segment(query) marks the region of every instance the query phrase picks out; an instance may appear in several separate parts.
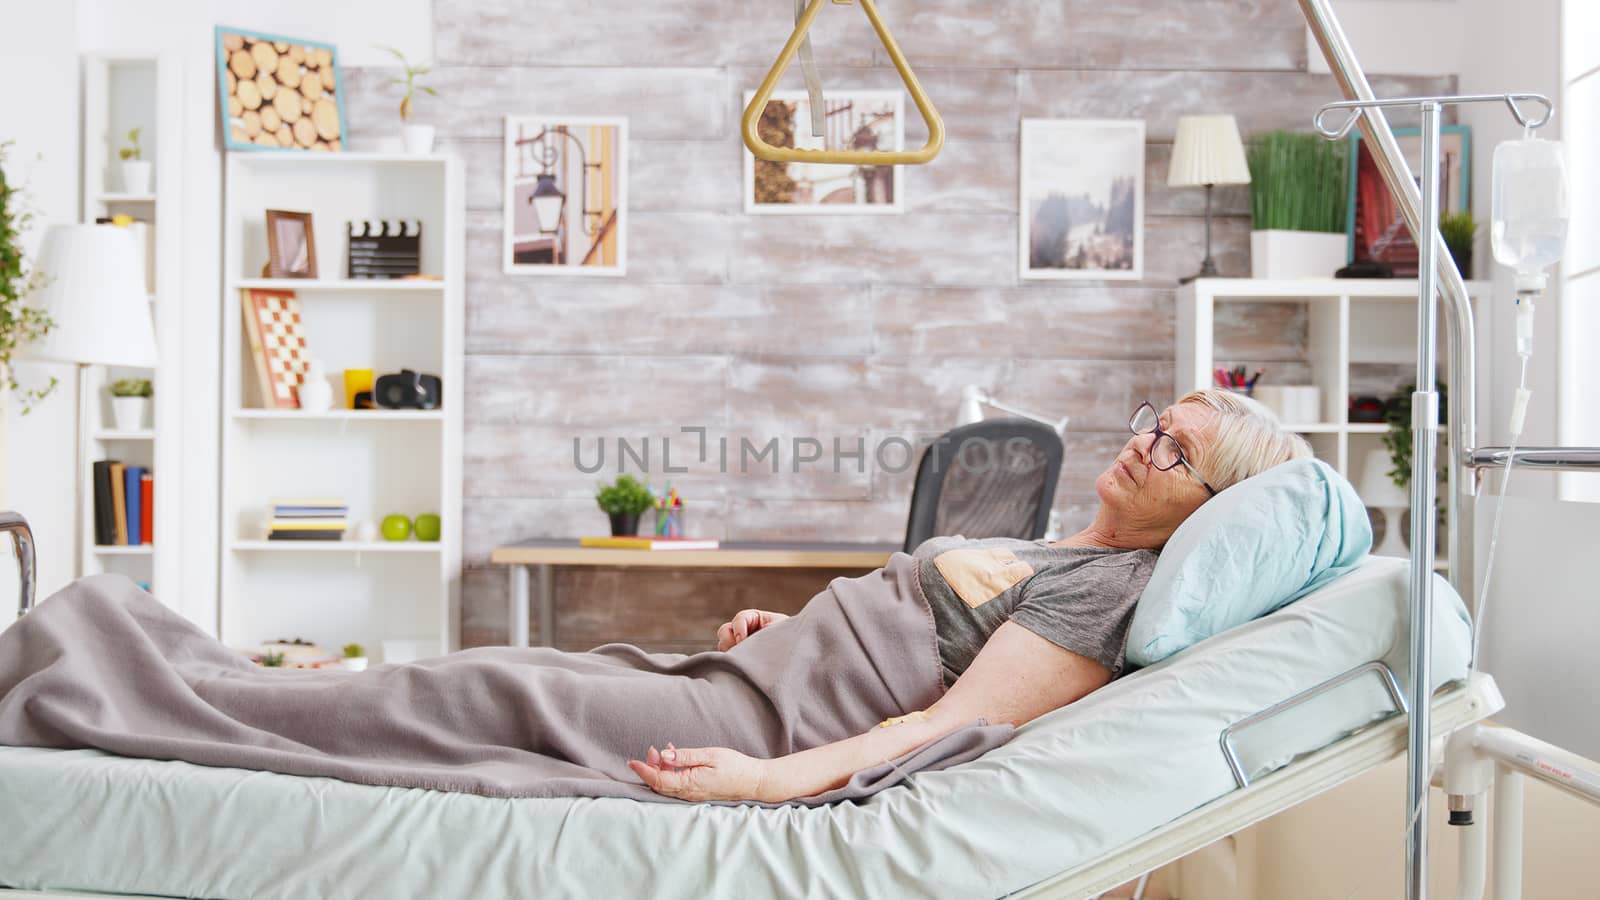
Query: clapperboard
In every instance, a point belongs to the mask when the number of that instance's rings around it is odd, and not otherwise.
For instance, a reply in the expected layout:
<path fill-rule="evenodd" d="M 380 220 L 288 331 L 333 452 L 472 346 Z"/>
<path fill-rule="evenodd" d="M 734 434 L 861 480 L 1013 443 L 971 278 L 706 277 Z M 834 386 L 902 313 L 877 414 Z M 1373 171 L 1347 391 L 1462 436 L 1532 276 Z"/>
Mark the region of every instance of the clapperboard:
<path fill-rule="evenodd" d="M 397 278 L 420 273 L 420 238 L 422 225 L 419 220 L 369 220 L 348 220 L 347 277 L 353 279 L 378 279 Z"/>

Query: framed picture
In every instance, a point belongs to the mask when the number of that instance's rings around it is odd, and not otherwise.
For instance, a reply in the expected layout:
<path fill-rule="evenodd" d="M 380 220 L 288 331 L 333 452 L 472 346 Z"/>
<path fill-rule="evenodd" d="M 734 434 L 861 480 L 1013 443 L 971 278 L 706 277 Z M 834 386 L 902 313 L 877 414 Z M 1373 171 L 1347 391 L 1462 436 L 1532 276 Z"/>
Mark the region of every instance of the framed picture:
<path fill-rule="evenodd" d="M 1145 128 L 1141 120 L 1024 119 L 1021 124 L 1019 274 L 1023 279 L 1141 279 L 1143 263 L 1143 183 Z"/>
<path fill-rule="evenodd" d="M 314 237 L 311 213 L 268 209 L 266 213 L 266 227 L 268 243 L 268 260 L 264 274 L 270 278 L 295 278 L 316 279 L 318 275 Z"/>
<path fill-rule="evenodd" d="M 1418 247 L 1358 130 L 1351 135 L 1349 194 L 1347 206 L 1348 261 L 1384 264 L 1391 268 L 1395 277 L 1415 277 L 1418 272 Z M 1470 126 L 1442 126 L 1440 145 L 1440 211 L 1446 213 L 1470 209 L 1471 153 Z M 1419 128 L 1394 129 L 1401 150 L 1414 177 L 1421 177 L 1421 138 Z"/>
<path fill-rule="evenodd" d="M 343 84 L 339 73 L 336 50 L 332 45 L 220 26 L 215 29 L 221 121 L 224 144 L 228 150 L 342 151 L 347 133 L 343 100 Z"/>
<path fill-rule="evenodd" d="M 854 166 L 758 160 L 744 149 L 744 211 L 754 214 L 898 214 L 904 210 L 902 166 Z M 824 136 L 813 135 L 810 102 L 805 91 L 779 91 L 770 98 L 758 124 L 762 137 L 774 147 L 809 149 L 900 150 L 904 148 L 904 95 L 902 91 L 848 90 L 828 92 L 825 101 Z M 745 92 L 745 106 L 754 98 L 754 91 Z"/>
<path fill-rule="evenodd" d="M 626 118 L 555 115 L 507 116 L 504 138 L 503 270 L 508 274 L 545 274 L 591 276 L 622 276 L 626 269 L 627 205 L 627 122 Z"/>

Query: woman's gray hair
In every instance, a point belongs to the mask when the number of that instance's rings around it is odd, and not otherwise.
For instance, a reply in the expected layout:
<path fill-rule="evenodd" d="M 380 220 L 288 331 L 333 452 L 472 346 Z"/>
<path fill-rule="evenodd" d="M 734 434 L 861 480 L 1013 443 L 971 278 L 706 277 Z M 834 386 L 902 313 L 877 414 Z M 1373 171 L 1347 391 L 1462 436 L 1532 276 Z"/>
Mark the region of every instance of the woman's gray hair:
<path fill-rule="evenodd" d="M 1302 436 L 1285 430 L 1275 415 L 1261 403 L 1242 394 L 1220 389 L 1202 389 L 1185 394 L 1178 402 L 1202 404 L 1216 413 L 1215 432 L 1204 456 L 1203 473 L 1214 488 L 1221 491 L 1245 479 L 1285 462 L 1313 457 L 1313 450 Z"/>

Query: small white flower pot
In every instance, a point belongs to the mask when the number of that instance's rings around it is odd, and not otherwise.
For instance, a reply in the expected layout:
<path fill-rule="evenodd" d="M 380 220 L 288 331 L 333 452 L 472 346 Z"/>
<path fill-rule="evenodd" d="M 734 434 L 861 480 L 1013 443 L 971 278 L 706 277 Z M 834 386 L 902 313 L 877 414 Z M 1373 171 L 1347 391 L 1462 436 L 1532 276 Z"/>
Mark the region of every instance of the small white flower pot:
<path fill-rule="evenodd" d="M 146 194 L 150 192 L 152 173 L 152 162 L 144 160 L 126 160 L 121 162 L 121 172 L 124 192 L 130 194 Z"/>
<path fill-rule="evenodd" d="M 405 152 L 412 155 L 426 155 L 432 153 L 435 131 L 434 125 L 405 124 L 402 128 L 402 134 Z"/>
<path fill-rule="evenodd" d="M 343 666 L 346 670 L 355 671 L 365 671 L 368 667 L 369 661 L 367 657 L 345 657 L 343 660 Z"/>
<path fill-rule="evenodd" d="M 143 428 L 150 398 L 135 396 L 131 397 L 119 396 L 111 396 L 114 427 L 119 431 L 137 431 Z"/>
<path fill-rule="evenodd" d="M 1259 279 L 1284 279 L 1318 277 L 1332 277 L 1347 261 L 1347 238 L 1344 234 L 1275 230 L 1259 230 L 1251 232 L 1251 251 L 1252 277 Z"/>

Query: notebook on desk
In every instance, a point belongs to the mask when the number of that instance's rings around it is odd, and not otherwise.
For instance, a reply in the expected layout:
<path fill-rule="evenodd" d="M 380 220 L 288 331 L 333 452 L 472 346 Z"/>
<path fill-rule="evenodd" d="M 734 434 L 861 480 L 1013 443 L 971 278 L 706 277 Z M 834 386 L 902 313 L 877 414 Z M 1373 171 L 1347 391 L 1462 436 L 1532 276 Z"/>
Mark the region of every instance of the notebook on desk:
<path fill-rule="evenodd" d="M 716 549 L 719 545 L 719 540 L 713 539 L 656 537 L 644 535 L 638 536 L 596 536 L 580 538 L 580 545 L 587 547 L 640 550 L 701 550 Z"/>

